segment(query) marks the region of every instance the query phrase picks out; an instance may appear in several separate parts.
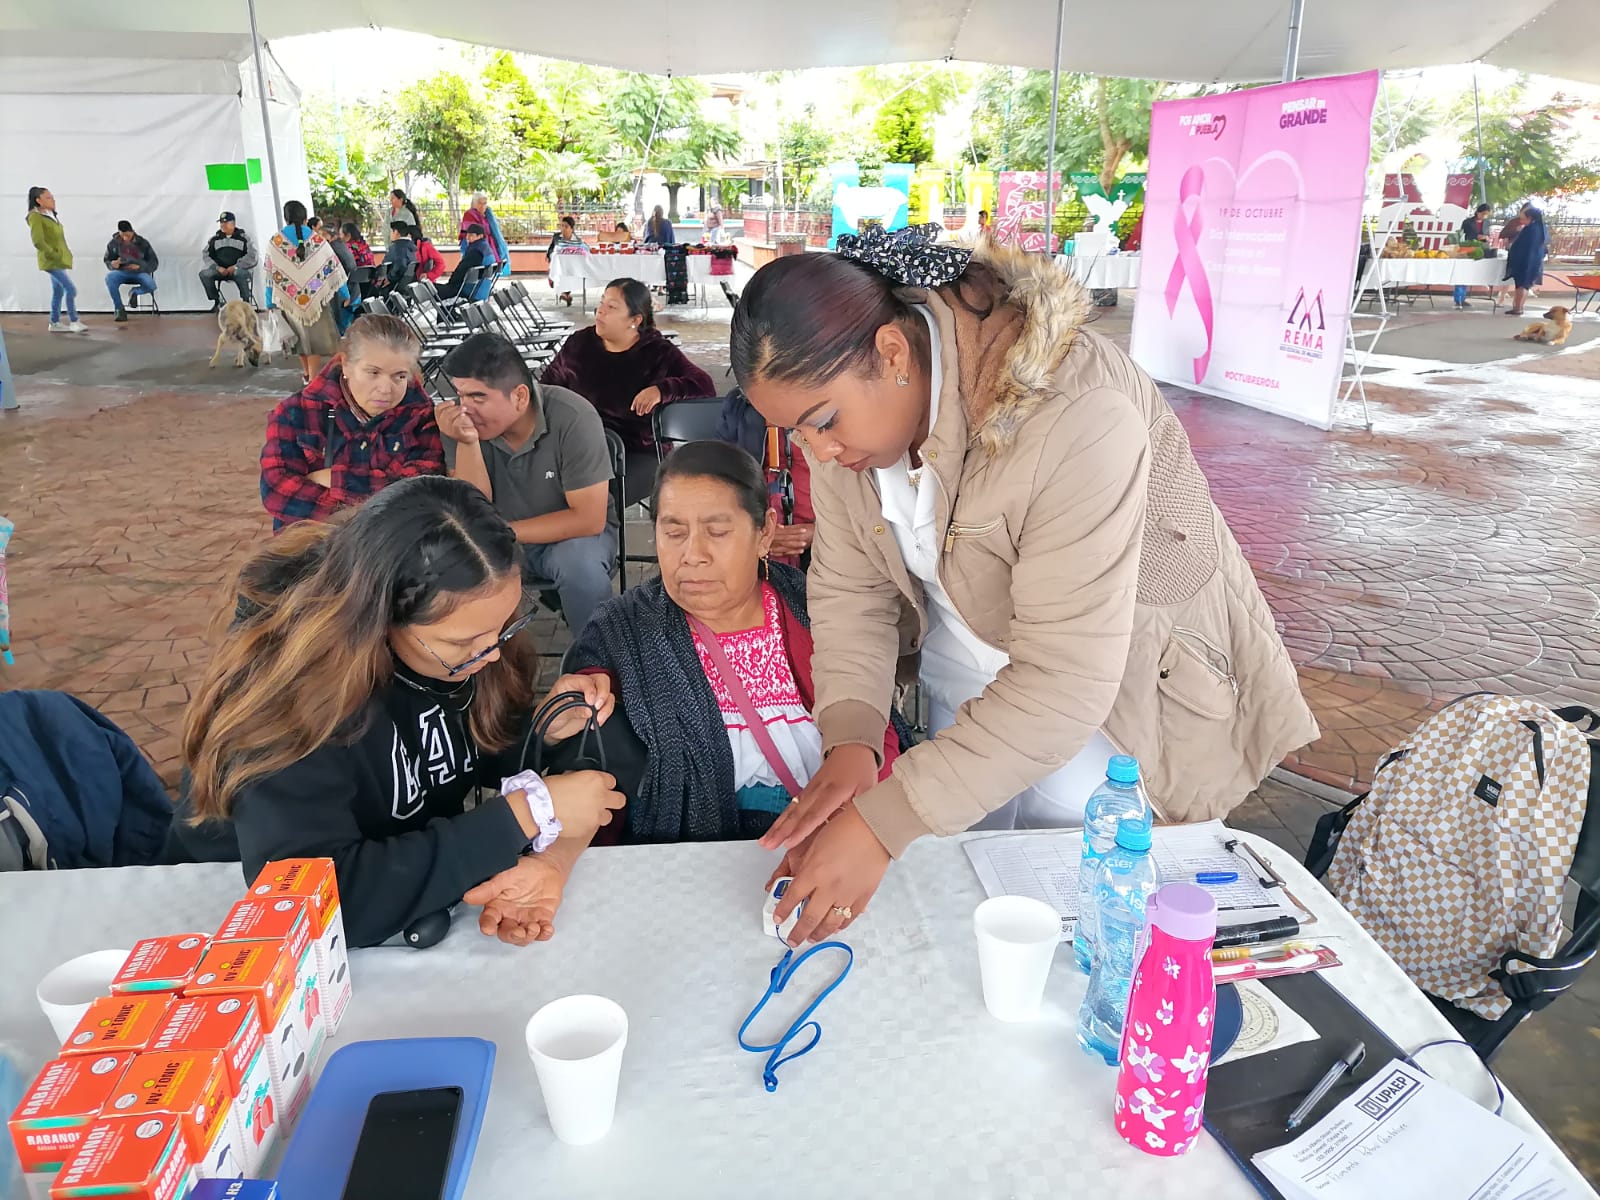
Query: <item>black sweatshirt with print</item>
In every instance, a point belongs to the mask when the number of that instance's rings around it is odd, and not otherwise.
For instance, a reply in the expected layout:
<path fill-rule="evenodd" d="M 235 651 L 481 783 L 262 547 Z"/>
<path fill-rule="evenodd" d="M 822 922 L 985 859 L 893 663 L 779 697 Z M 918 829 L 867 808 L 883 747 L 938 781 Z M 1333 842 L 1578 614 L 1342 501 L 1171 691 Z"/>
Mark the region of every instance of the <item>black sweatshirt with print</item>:
<path fill-rule="evenodd" d="M 473 743 L 466 716 L 473 681 L 449 684 L 418 675 L 398 663 L 392 683 L 371 700 L 357 739 L 335 738 L 301 760 L 245 788 L 236 799 L 231 817 L 247 882 L 269 861 L 298 857 L 328 857 L 334 859 L 348 943 L 355 947 L 378 945 L 419 918 L 454 905 L 470 889 L 516 864 L 528 841 L 505 799 L 498 795 L 470 809 L 466 805 L 480 785 L 498 790 L 502 777 L 520 771 L 520 741 L 498 755 L 484 755 Z"/>

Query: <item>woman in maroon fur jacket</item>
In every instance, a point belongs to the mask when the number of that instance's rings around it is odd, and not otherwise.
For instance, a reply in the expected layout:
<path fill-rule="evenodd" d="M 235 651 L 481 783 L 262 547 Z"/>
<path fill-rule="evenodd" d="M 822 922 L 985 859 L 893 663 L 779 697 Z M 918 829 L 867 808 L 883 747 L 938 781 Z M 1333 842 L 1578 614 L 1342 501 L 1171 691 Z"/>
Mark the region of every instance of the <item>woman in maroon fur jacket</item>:
<path fill-rule="evenodd" d="M 607 284 L 592 327 L 573 333 L 543 372 L 541 383 L 565 387 L 585 397 L 597 408 L 606 427 L 617 432 L 627 450 L 626 493 L 630 500 L 651 494 L 657 460 L 650 413 L 659 405 L 681 399 L 712 397 L 717 393 L 709 374 L 693 363 L 655 327 L 650 292 L 640 281 L 623 278 Z"/>

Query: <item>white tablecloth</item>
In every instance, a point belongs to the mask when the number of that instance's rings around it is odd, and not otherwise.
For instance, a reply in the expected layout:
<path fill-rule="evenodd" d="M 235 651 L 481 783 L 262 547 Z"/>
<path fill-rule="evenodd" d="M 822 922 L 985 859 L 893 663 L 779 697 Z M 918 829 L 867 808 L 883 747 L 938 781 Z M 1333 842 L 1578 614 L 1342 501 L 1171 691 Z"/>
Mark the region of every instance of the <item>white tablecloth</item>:
<path fill-rule="evenodd" d="M 1098 289 L 1125 288 L 1138 288 L 1141 257 L 1136 253 L 1120 253 L 1115 255 L 1058 255 L 1055 261 L 1086 287 Z"/>
<path fill-rule="evenodd" d="M 735 1033 L 781 951 L 759 928 L 762 886 L 775 860 L 750 843 L 605 849 L 585 854 L 569 887 L 553 942 L 518 950 L 480 936 L 472 912 L 461 912 L 449 937 L 434 949 L 381 948 L 352 954 L 354 998 L 335 1044 L 381 1037 L 471 1035 L 497 1042 L 500 1058 L 467 1194 L 489 1200 L 536 1194 L 572 1200 L 645 1196 L 658 1200 L 788 1196 L 898 1200 L 1128 1196 L 1249 1199 L 1253 1188 L 1207 1135 L 1184 1160 L 1152 1159 L 1121 1142 L 1110 1123 L 1115 1072 L 1080 1052 L 1072 1031 L 1084 984 L 1066 952 L 1058 955 L 1042 1020 L 1017 1027 L 990 1020 L 982 1005 L 970 915 L 983 893 L 958 843 L 929 839 L 891 868 L 868 914 L 850 930 L 856 967 L 821 1009 L 823 1040 L 811 1054 L 782 1068 L 777 1094 L 762 1090 L 760 1057 L 737 1049 Z M 55 1050 L 48 1024 L 34 1003 L 33 988 L 45 970 L 71 956 L 153 935 L 214 928 L 245 886 L 236 864 L 0 876 L 0 1042 L 25 1049 L 32 1070 Z M 602 1144 L 565 1148 L 550 1134 L 522 1034 L 530 1013 L 553 997 L 591 991 L 619 1000 L 631 1018 L 616 1125 Z M 1406 1049 L 1451 1034 L 1447 1023 L 1289 856 L 1246 834 L 1302 898 L 1318 896 L 1346 964 L 1326 975 Z M 1487 1077 L 1464 1046 L 1426 1052 L 1427 1069 L 1481 1101 L 1493 1097 Z M 803 975 L 798 994 L 777 997 L 757 1035 L 800 1010 L 823 983 Z M 1565 1161 L 1513 1098 L 1505 1115 L 1534 1134 L 1554 1161 Z M 1577 1194 L 1595 1195 L 1568 1166 Z"/>
<path fill-rule="evenodd" d="M 1376 280 L 1384 285 L 1498 287 L 1504 283 L 1506 264 L 1504 258 L 1475 260 L 1466 258 L 1424 259 L 1398 259 L 1380 258 Z"/>
<path fill-rule="evenodd" d="M 553 283 L 562 291 L 591 282 L 602 287 L 614 279 L 630 277 L 651 285 L 662 285 L 666 282 L 662 254 L 571 254 L 557 253 L 551 261 L 549 275 Z M 688 280 L 692 286 L 712 281 L 711 268 L 713 256 L 690 254 L 686 259 Z"/>

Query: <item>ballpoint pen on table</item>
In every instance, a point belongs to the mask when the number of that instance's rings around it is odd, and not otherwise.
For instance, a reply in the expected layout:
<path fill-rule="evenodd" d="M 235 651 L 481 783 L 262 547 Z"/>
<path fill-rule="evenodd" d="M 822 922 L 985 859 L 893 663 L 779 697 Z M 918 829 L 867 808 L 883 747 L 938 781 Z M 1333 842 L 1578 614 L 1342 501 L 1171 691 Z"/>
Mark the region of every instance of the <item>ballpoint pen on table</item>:
<path fill-rule="evenodd" d="M 1299 1128 L 1315 1108 L 1327 1094 L 1344 1076 L 1357 1069 L 1366 1056 L 1366 1049 L 1363 1042 L 1357 1042 L 1328 1070 L 1288 1117 L 1285 1128 L 1291 1132 Z"/>

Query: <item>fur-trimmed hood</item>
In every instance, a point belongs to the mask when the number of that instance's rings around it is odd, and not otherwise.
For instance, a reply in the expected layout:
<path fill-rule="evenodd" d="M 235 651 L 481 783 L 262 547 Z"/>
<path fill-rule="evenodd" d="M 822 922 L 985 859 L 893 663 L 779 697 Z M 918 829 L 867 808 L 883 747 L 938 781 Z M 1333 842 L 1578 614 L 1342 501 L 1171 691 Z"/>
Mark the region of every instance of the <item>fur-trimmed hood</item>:
<path fill-rule="evenodd" d="M 1024 418 L 1056 394 L 1054 377 L 1093 308 L 1088 292 L 1049 257 L 1030 254 L 985 240 L 975 252 L 967 274 L 934 294 L 947 305 L 955 322 L 958 357 L 961 365 L 961 394 L 966 405 L 970 433 L 992 452 L 1009 445 Z"/>

